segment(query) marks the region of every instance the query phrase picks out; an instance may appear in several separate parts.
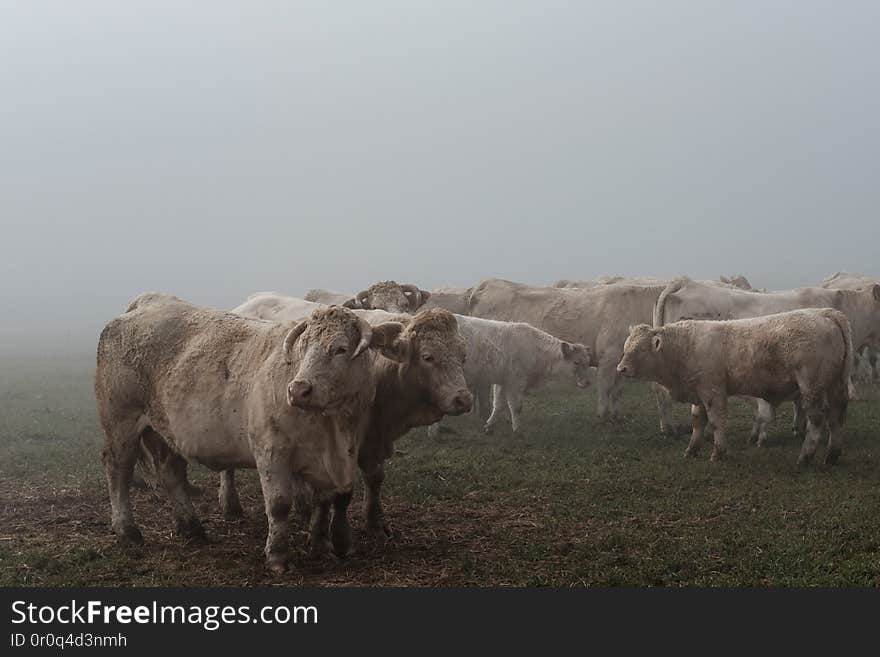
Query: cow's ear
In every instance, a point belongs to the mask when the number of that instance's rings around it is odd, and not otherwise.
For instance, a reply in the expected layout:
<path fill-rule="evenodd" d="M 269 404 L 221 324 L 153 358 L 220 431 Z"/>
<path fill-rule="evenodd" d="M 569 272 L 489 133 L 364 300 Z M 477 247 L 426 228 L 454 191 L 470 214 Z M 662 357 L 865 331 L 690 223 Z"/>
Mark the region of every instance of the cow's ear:
<path fill-rule="evenodd" d="M 408 361 L 410 356 L 410 340 L 406 337 L 401 337 L 404 327 L 403 323 L 395 322 L 386 322 L 373 328 L 373 345 L 379 348 L 381 354 L 390 360 L 402 363 Z"/>
<path fill-rule="evenodd" d="M 873 291 L 873 296 L 875 300 L 880 301 L 880 284 L 875 284 L 872 289 Z"/>
<path fill-rule="evenodd" d="M 658 334 L 654 334 L 652 341 L 652 345 L 655 352 L 659 351 L 662 347 L 663 341 L 662 336 Z"/>
<path fill-rule="evenodd" d="M 572 347 L 568 342 L 562 341 L 561 344 L 561 352 L 565 360 L 571 360 L 573 355 L 573 351 Z"/>
<path fill-rule="evenodd" d="M 399 336 L 405 328 L 402 323 L 393 321 L 388 321 L 373 327 L 372 331 L 371 347 L 382 348 L 390 347 Z"/>
<path fill-rule="evenodd" d="M 424 290 L 420 289 L 421 303 L 423 306 L 431 296 L 431 292 Z"/>

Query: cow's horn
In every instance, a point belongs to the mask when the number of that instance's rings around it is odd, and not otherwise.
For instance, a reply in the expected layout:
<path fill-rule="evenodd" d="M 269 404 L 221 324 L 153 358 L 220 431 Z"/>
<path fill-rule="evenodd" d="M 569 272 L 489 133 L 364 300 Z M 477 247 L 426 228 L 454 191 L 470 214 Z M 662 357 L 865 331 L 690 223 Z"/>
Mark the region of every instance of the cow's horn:
<path fill-rule="evenodd" d="M 300 335 L 304 332 L 307 327 L 307 320 L 304 320 L 289 330 L 284 339 L 283 344 L 283 351 L 287 364 L 292 362 L 291 352 L 294 344 Z"/>
<path fill-rule="evenodd" d="M 362 317 L 358 317 L 357 323 L 359 328 L 360 338 L 359 342 L 351 358 L 354 359 L 367 348 L 369 347 L 372 339 L 372 326 Z"/>

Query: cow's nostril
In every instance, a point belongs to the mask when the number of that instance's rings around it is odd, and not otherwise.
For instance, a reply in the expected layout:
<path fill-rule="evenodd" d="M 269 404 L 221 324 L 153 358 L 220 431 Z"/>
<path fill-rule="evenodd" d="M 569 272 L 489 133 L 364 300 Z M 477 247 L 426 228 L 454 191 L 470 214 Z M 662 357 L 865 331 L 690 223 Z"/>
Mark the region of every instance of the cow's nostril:
<path fill-rule="evenodd" d="M 313 386 L 310 382 L 304 381 L 293 381 L 290 387 L 291 396 L 295 399 L 305 399 L 309 397 L 313 390 Z"/>

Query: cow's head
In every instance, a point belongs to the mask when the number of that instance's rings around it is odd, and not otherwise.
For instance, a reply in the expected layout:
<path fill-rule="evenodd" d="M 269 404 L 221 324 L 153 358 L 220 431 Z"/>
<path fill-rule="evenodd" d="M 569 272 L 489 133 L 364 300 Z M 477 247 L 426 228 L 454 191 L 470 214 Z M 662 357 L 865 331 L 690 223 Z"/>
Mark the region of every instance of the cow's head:
<path fill-rule="evenodd" d="M 383 347 L 393 342 L 404 326 L 396 322 L 388 322 L 373 327 L 350 310 L 339 306 L 329 306 L 314 310 L 309 318 L 290 329 L 285 335 L 282 348 L 287 362 L 296 368 L 287 388 L 287 401 L 290 406 L 322 412 L 327 415 L 344 413 L 349 410 L 349 402 L 361 394 L 372 381 L 371 360 L 362 356 L 370 347 Z"/>
<path fill-rule="evenodd" d="M 585 345 L 578 343 L 570 343 L 563 341 L 560 345 L 563 361 L 571 370 L 576 385 L 581 388 L 586 388 L 590 382 L 590 349 Z"/>
<path fill-rule="evenodd" d="M 463 371 L 465 356 L 465 341 L 459 333 L 455 316 L 445 310 L 437 308 L 421 312 L 414 316 L 405 329 L 390 345 L 382 348 L 380 352 L 388 358 L 401 364 L 399 371 L 401 383 L 407 391 L 415 393 L 436 417 L 435 421 L 444 415 L 459 415 L 471 409 L 473 400 L 467 386 Z"/>
<path fill-rule="evenodd" d="M 617 367 L 617 372 L 625 376 L 653 380 L 656 372 L 660 369 L 661 363 L 663 357 L 664 327 L 654 328 L 646 324 L 630 326 L 629 334 L 625 342 L 623 355 Z"/>
<path fill-rule="evenodd" d="M 385 310 L 394 313 L 415 313 L 431 296 L 430 292 L 419 289 L 416 285 L 406 284 L 399 284 L 394 281 L 379 282 L 360 292 L 352 298 L 344 302 L 344 306 L 350 308 Z"/>

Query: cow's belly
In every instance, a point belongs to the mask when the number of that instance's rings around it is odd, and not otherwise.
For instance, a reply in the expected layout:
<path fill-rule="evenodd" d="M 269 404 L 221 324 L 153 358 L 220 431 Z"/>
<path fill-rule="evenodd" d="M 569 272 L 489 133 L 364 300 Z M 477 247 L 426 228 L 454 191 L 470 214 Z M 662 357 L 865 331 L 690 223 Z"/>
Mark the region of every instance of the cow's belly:
<path fill-rule="evenodd" d="M 155 430 L 162 435 L 175 451 L 187 458 L 217 470 L 234 467 L 241 468 L 254 468 L 255 462 L 247 436 L 246 415 L 243 405 L 228 402 L 221 404 L 216 398 L 193 395 L 183 399 L 169 399 L 164 402 L 164 412 L 148 419 Z"/>
<path fill-rule="evenodd" d="M 772 403 L 777 403 L 794 399 L 798 396 L 799 390 L 796 380 L 783 379 L 771 382 L 762 382 L 756 385 L 755 381 L 749 382 L 744 382 L 739 385 L 733 385 L 729 386 L 728 393 L 731 395 L 755 397 L 765 400 Z"/>

